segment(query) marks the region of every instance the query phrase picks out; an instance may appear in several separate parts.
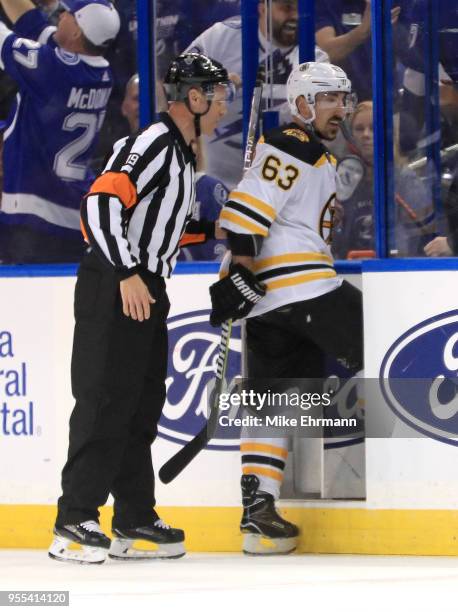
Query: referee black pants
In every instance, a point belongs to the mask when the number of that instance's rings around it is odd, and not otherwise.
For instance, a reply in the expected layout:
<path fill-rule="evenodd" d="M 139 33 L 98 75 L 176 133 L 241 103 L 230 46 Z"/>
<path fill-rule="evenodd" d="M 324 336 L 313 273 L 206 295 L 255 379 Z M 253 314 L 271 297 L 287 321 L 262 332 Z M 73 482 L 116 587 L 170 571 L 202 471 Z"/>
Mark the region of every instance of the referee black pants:
<path fill-rule="evenodd" d="M 70 421 L 70 434 L 68 458 L 62 474 L 63 493 L 58 502 L 57 525 L 74 524 L 91 519 L 98 520 L 98 508 L 105 504 L 110 493 L 114 496 L 114 527 L 124 528 L 152 524 L 154 501 L 154 476 L 150 447 L 157 434 L 157 426 L 165 399 L 165 383 L 168 350 L 166 320 L 169 308 L 164 279 L 146 271 L 140 273 L 156 303 L 152 305 L 150 319 L 141 323 L 123 315 L 118 278 L 92 252 L 84 257 L 79 271 L 75 292 L 75 328 L 72 359 L 72 389 L 76 402 Z"/>
<path fill-rule="evenodd" d="M 248 373 L 251 378 L 322 378 L 325 374 L 326 359 L 331 356 L 344 362 L 348 369 L 354 373 L 363 368 L 363 321 L 361 292 L 345 280 L 340 287 L 319 297 L 291 304 L 247 320 Z"/>

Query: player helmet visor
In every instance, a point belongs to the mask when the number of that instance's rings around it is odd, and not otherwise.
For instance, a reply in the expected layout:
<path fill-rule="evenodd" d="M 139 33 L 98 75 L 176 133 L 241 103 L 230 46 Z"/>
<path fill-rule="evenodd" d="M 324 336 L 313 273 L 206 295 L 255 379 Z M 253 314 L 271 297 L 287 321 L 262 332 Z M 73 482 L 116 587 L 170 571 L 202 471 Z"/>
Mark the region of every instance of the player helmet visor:
<path fill-rule="evenodd" d="M 316 94 L 315 99 L 315 105 L 319 105 L 323 109 L 329 110 L 338 109 L 343 109 L 348 114 L 353 113 L 357 105 L 357 95 L 354 93 L 345 93 L 337 91 L 335 92 L 321 92 Z"/>
<path fill-rule="evenodd" d="M 287 94 L 289 107 L 293 116 L 300 116 L 297 106 L 297 99 L 302 95 L 312 111 L 312 116 L 303 121 L 310 124 L 316 117 L 315 107 L 322 94 L 329 94 L 322 98 L 324 104 L 329 108 L 343 107 L 348 113 L 352 112 L 356 103 L 356 98 L 352 93 L 351 83 L 346 74 L 340 67 L 324 62 L 308 62 L 298 65 L 291 73 L 287 82 Z M 335 94 L 347 94 L 347 96 L 339 96 Z"/>

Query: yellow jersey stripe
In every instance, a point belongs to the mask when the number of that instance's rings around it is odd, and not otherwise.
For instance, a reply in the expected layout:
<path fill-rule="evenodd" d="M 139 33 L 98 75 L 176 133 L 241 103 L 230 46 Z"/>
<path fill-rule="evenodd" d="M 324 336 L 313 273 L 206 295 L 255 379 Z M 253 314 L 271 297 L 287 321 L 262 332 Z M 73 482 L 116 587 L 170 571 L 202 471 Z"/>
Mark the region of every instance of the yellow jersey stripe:
<path fill-rule="evenodd" d="M 331 270 L 324 272 L 317 272 L 308 274 L 304 274 L 292 277 L 266 282 L 266 287 L 268 291 L 301 284 L 312 281 L 317 280 L 335 277 L 336 275 L 335 270 Z"/>
<path fill-rule="evenodd" d="M 240 452 L 262 452 L 277 456 L 286 459 L 288 455 L 288 451 L 280 447 L 263 443 L 257 443 L 245 442 L 240 444 Z"/>
<path fill-rule="evenodd" d="M 283 478 L 283 474 L 268 468 L 256 467 L 245 467 L 245 465 L 242 469 L 242 474 L 256 474 L 261 476 L 265 476 L 271 478 L 280 482 L 282 482 Z"/>
<path fill-rule="evenodd" d="M 261 269 L 280 264 L 294 263 L 313 262 L 318 261 L 333 264 L 332 258 L 324 254 L 309 252 L 310 253 L 290 253 L 282 255 L 274 256 L 256 261 L 254 265 L 254 270 L 258 271 Z"/>
<path fill-rule="evenodd" d="M 323 154 L 314 165 L 315 168 L 318 168 L 324 165 L 329 161 L 327 156 L 324 154 Z"/>
<path fill-rule="evenodd" d="M 237 225 L 246 229 L 252 233 L 260 235 L 264 237 L 268 235 L 267 229 L 255 223 L 256 222 L 249 221 L 240 216 L 239 215 L 224 209 L 220 215 L 220 220 L 226 220 Z"/>
<path fill-rule="evenodd" d="M 260 211 L 267 216 L 272 220 L 274 220 L 276 215 L 275 209 L 270 205 L 255 197 L 245 193 L 237 191 L 231 191 L 228 197 L 229 202 L 232 199 L 252 206 L 256 209 Z"/>
<path fill-rule="evenodd" d="M 337 161 L 335 157 L 329 154 L 328 155 L 324 154 L 323 154 L 314 165 L 314 167 L 318 168 L 326 164 L 327 163 L 329 163 L 335 167 L 337 165 Z"/>

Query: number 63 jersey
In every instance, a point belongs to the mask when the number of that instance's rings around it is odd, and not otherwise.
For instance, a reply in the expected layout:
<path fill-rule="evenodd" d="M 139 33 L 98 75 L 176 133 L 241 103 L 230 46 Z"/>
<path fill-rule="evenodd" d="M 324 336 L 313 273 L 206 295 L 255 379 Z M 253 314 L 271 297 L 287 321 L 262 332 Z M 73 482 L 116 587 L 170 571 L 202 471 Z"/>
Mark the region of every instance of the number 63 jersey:
<path fill-rule="evenodd" d="M 317 297 L 337 288 L 342 283 L 336 274 L 330 249 L 330 242 L 336 185 L 336 161 L 313 134 L 305 131 L 298 124 L 292 123 L 286 126 L 269 131 L 258 142 L 253 163 L 236 189 L 229 194 L 229 199 L 220 215 L 221 227 L 235 233 L 262 236 L 262 246 L 255 258 L 254 270 L 258 279 L 266 284 L 267 295 L 254 307 L 249 316 L 256 316 L 284 305 Z"/>
<path fill-rule="evenodd" d="M 0 29 L 0 69 L 4 69 L 18 84 L 19 92 L 4 135 L 4 183 L 1 208 L 2 212 L 2 223 L 22 223 L 45 231 L 64 233 L 68 230 L 79 230 L 79 210 L 81 199 L 88 190 L 93 179 L 89 164 L 99 130 L 105 115 L 107 102 L 111 92 L 112 78 L 108 62 L 104 58 L 70 53 L 57 46 L 53 38 L 55 28 L 49 25 L 40 12 L 36 9 L 27 12 L 16 22 L 14 34 L 3 25 Z"/>

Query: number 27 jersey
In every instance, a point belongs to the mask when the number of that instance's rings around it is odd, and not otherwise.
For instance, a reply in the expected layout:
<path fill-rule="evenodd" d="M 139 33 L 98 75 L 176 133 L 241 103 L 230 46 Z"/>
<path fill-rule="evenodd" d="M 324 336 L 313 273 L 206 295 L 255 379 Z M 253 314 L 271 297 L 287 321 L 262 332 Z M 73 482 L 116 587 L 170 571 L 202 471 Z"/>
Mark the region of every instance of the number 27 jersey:
<path fill-rule="evenodd" d="M 305 131 L 298 124 L 292 123 L 286 126 L 269 131 L 258 142 L 254 161 L 237 188 L 229 194 L 229 199 L 220 215 L 221 227 L 235 233 L 262 236 L 262 246 L 255 260 L 254 270 L 258 279 L 266 284 L 267 294 L 251 311 L 250 316 L 256 316 L 284 305 L 317 297 L 337 288 L 342 283 L 336 274 L 330 249 L 330 243 L 336 186 L 336 161 L 314 135 Z"/>
<path fill-rule="evenodd" d="M 24 223 L 53 231 L 57 228 L 79 230 L 79 208 L 82 197 L 88 190 L 93 178 L 89 163 L 105 113 L 112 86 L 112 77 L 108 62 L 103 58 L 70 53 L 57 46 L 53 39 L 55 28 L 49 25 L 38 10 L 30 10 L 15 23 L 15 32 L 0 38 L 0 66 L 18 83 L 19 93 L 4 136 L 4 179 L 2 211 L 9 216 L 4 218 L 10 223 Z"/>

